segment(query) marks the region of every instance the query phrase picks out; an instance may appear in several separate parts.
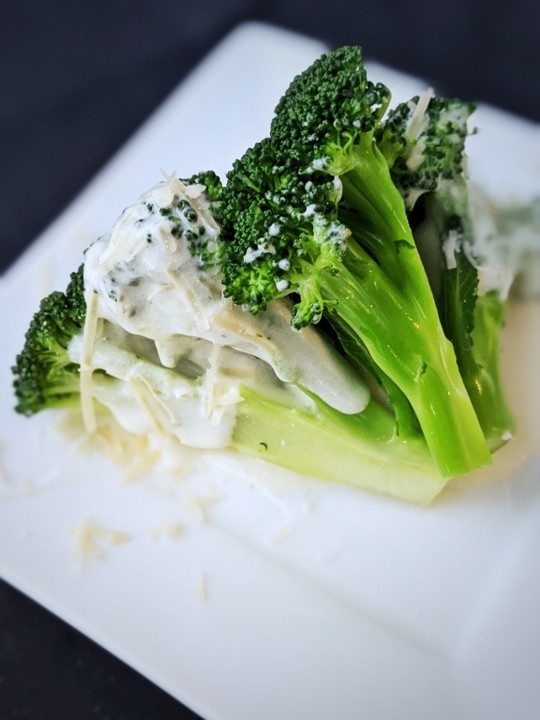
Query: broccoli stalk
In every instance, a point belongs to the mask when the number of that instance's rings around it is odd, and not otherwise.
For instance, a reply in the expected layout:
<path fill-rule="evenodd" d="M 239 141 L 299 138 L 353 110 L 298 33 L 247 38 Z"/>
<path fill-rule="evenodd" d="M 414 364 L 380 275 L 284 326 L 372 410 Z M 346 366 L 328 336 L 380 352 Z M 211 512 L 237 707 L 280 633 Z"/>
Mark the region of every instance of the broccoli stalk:
<path fill-rule="evenodd" d="M 393 416 L 373 400 L 362 412 L 349 415 L 334 409 L 314 394 L 292 383 L 281 383 L 275 377 L 270 384 L 261 380 L 261 361 L 253 358 L 253 376 L 244 369 L 237 376 L 226 364 L 222 371 L 230 392 L 234 391 L 240 402 L 230 408 L 227 423 L 231 422 L 232 432 L 227 446 L 246 456 L 257 457 L 290 470 L 329 481 L 340 482 L 423 505 L 430 503 L 448 481 L 440 475 L 421 433 L 405 438 L 396 436 Z M 150 428 L 157 426 L 163 432 L 183 438 L 185 419 L 197 417 L 199 425 L 198 446 L 216 449 L 204 432 L 205 422 L 212 423 L 211 417 L 204 420 L 206 373 L 205 362 L 201 363 L 199 377 L 182 375 L 181 368 L 169 369 L 128 349 L 132 340 L 129 336 L 108 336 L 106 324 L 103 338 L 95 346 L 93 360 L 96 371 L 94 381 L 94 398 L 116 417 L 121 417 L 129 403 L 131 418 L 142 411 Z M 70 345 L 70 357 L 80 358 L 81 343 L 77 335 Z M 142 398 L 134 396 L 134 380 L 144 391 Z M 178 398 L 182 398 L 182 410 L 178 404 Z"/>
<path fill-rule="evenodd" d="M 441 303 L 443 324 L 453 341 L 460 368 L 460 371 L 491 451 L 495 451 L 510 439 L 514 431 L 514 421 L 505 399 L 500 367 L 500 336 L 504 321 L 506 303 L 495 290 L 482 295 L 477 294 L 473 312 L 472 326 L 469 330 L 459 321 L 463 312 L 463 304 L 459 305 L 460 296 L 468 291 L 462 276 L 464 272 L 470 272 L 472 267 L 461 252 L 458 262 L 466 267 L 460 271 L 456 270 L 446 272 Z"/>
<path fill-rule="evenodd" d="M 243 400 L 239 405 L 231 444 L 244 455 L 256 457 L 300 473 L 331 481 L 337 481 L 423 505 L 430 503 L 447 482 L 439 473 L 424 440 L 421 435 L 405 439 L 396 435 L 393 417 L 377 403 L 372 400 L 365 410 L 355 415 L 347 415 L 340 413 L 313 396 L 313 407 L 300 409 L 288 407 L 244 385 L 241 390 Z"/>
<path fill-rule="evenodd" d="M 397 107 L 389 115 L 379 137 L 379 145 L 391 168 L 392 179 L 402 194 L 408 212 L 412 213 L 422 197 L 423 223 L 431 227 L 431 242 L 436 246 L 438 261 L 428 267 L 432 286 L 438 295 L 437 300 L 441 320 L 444 330 L 454 347 L 460 372 L 490 449 L 494 451 L 510 438 L 513 431 L 513 421 L 505 401 L 499 367 L 500 349 L 500 332 L 504 319 L 506 288 L 490 288 L 480 293 L 480 273 L 498 260 L 490 257 L 488 248 L 475 231 L 465 170 L 465 143 L 468 133 L 468 120 L 475 105 L 457 100 L 431 96 L 429 92 Z"/>
<path fill-rule="evenodd" d="M 422 505 L 430 503 L 448 481 L 440 475 L 421 433 L 405 438 L 396 435 L 393 416 L 373 400 L 362 412 L 348 415 L 334 409 L 314 394 L 292 383 L 281 383 L 275 377 L 271 384 L 261 381 L 261 361 L 253 359 L 255 373 L 251 376 L 244 368 L 238 376 L 226 365 L 223 370 L 230 393 L 233 389 L 240 402 L 230 408 L 232 432 L 227 446 L 245 456 L 256 457 L 291 470 L 329 481 L 345 483 Z M 183 436 L 183 414 L 189 406 L 186 417 L 198 417 L 200 433 L 199 446 L 215 448 L 204 434 L 204 414 L 206 375 L 205 361 L 201 362 L 199 377 L 185 376 L 180 369 L 164 368 L 156 359 L 152 361 L 130 349 L 133 339 L 127 334 L 108 334 L 111 328 L 106 323 L 103 336 L 94 347 L 93 360 L 96 371 L 94 381 L 94 399 L 120 419 L 128 407 L 130 419 L 143 412 L 149 428 L 159 427 L 161 433 Z M 77 361 L 81 356 L 81 336 L 75 336 L 70 345 L 70 356 Z M 135 397 L 134 387 L 144 388 L 143 397 Z M 179 409 L 178 398 L 182 398 L 183 410 Z"/>
<path fill-rule="evenodd" d="M 463 385 L 452 346 L 444 335 L 428 280 L 410 228 L 401 195 L 391 179 L 386 158 L 377 146 L 376 135 L 389 101 L 388 89 L 367 81 L 359 48 L 342 48 L 322 57 L 295 79 L 278 104 L 269 136 L 248 151 L 232 168 L 221 201 L 225 293 L 256 314 L 274 297 L 291 293 L 298 296 L 293 322 L 296 327 L 318 322 L 323 315 L 331 322 L 347 353 L 374 374 L 395 406 L 399 434 L 406 436 L 417 420 L 440 470 L 446 477 L 463 473 L 490 462 L 489 452 L 473 407 Z"/>
<path fill-rule="evenodd" d="M 274 382 L 270 387 L 261 382 L 256 372 L 252 378 L 245 371 L 235 378 L 229 367 L 224 369 L 230 392 L 233 388 L 240 401 L 230 409 L 232 430 L 227 446 L 242 455 L 259 458 L 287 469 L 328 481 L 345 483 L 422 505 L 429 504 L 448 482 L 439 472 L 421 434 L 406 439 L 396 436 L 392 415 L 372 400 L 362 412 L 350 415 L 335 410 L 315 395 L 293 384 Z M 177 403 L 180 396 L 184 410 L 189 407 L 186 417 L 199 417 L 199 446 L 216 449 L 204 434 L 205 422 L 203 418 L 205 374 L 193 378 L 137 355 L 121 343 L 106 337 L 95 346 L 93 361 L 97 370 L 94 381 L 94 398 L 119 419 L 129 406 L 130 418 L 143 412 L 150 432 L 157 426 L 160 433 L 182 437 L 182 413 Z M 77 336 L 71 344 L 70 353 L 74 358 L 80 357 L 80 343 Z M 144 391 L 142 398 L 134 395 L 134 380 Z"/>
<path fill-rule="evenodd" d="M 70 281 L 65 292 L 55 291 L 43 299 L 27 330 L 23 348 L 16 358 L 12 371 L 14 375 L 14 387 L 17 400 L 16 412 L 29 416 L 45 408 L 65 406 L 77 402 L 79 394 L 79 366 L 71 360 L 68 354 L 68 347 L 72 338 L 82 331 L 86 313 L 83 280 L 83 265 L 77 271 L 71 274 Z"/>

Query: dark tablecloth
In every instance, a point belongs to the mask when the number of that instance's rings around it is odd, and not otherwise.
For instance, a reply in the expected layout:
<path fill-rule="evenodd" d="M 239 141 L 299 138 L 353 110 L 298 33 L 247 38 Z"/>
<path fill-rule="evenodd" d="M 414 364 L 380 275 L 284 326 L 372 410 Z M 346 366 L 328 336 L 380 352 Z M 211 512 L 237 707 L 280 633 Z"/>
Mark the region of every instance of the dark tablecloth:
<path fill-rule="evenodd" d="M 11 1 L 0 8 L 0 270 L 4 271 L 29 243 L 62 210 L 110 156 L 217 41 L 243 20 L 263 20 L 313 36 L 333 46 L 348 43 L 362 44 L 366 56 L 427 78 L 445 93 L 487 102 L 540 122 L 538 75 L 540 67 L 540 6 L 532 0 L 488 2 L 481 0 L 413 0 L 404 3 L 399 0 L 339 0 L 313 4 L 302 0 L 201 0 L 192 3 L 170 0 L 137 3 L 121 0 L 76 3 L 71 0 Z M 140 720 L 197 717 L 158 688 L 0 580 L 0 720 Z"/>

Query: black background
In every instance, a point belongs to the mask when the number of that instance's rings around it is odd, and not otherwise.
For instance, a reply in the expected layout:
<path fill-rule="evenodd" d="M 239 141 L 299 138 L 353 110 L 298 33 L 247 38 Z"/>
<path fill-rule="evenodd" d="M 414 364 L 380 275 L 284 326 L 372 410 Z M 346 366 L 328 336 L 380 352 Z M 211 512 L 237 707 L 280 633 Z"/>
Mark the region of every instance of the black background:
<path fill-rule="evenodd" d="M 485 101 L 540 122 L 540 5 L 530 0 L 488 2 L 477 0 L 419 1 L 334 0 L 320 4 L 301 0 L 204 0 L 188 3 L 177 0 L 156 0 L 145 4 L 119 0 L 77 3 L 72 0 L 13 1 L 0 4 L 0 268 L 3 272 L 40 231 L 69 203 L 98 169 L 217 41 L 242 20 L 260 19 L 314 36 L 333 46 L 350 43 L 363 45 L 364 55 L 433 81 L 440 91 L 473 100 Z M 81 635 L 0 580 L 0 720 L 131 720 L 197 718 L 194 714 Z"/>

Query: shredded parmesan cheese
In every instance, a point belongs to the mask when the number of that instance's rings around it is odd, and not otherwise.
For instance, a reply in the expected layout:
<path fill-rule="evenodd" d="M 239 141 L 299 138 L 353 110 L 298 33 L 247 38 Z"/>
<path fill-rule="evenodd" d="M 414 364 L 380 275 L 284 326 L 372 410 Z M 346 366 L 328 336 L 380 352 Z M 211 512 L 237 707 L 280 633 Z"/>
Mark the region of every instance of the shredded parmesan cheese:
<path fill-rule="evenodd" d="M 406 140 L 416 140 L 425 128 L 427 124 L 426 112 L 429 104 L 434 94 L 433 88 L 428 88 L 419 98 L 415 106 L 412 102 L 408 104 L 412 111 L 412 115 L 405 134 Z"/>
<path fill-rule="evenodd" d="M 195 522 L 202 524 L 206 522 L 208 518 L 208 508 L 223 500 L 223 495 L 215 493 L 202 495 L 193 493 L 187 489 L 182 492 L 183 502 L 185 508 L 189 513 Z"/>
<path fill-rule="evenodd" d="M 201 572 L 198 579 L 197 590 L 197 597 L 202 601 L 208 600 L 206 578 L 205 573 Z"/>
<path fill-rule="evenodd" d="M 96 421 L 93 400 L 93 393 L 92 380 L 93 366 L 92 361 L 97 332 L 98 314 L 97 310 L 98 304 L 98 294 L 92 291 L 86 299 L 87 309 L 83 332 L 82 353 L 80 367 L 80 382 L 81 404 L 82 414 L 86 430 L 90 434 L 96 430 Z"/>
<path fill-rule="evenodd" d="M 158 434 L 168 439 L 170 435 L 166 425 L 174 422 L 174 418 L 167 407 L 157 396 L 150 385 L 142 376 L 135 374 L 127 378 L 127 382 L 139 406 L 146 412 Z"/>
<path fill-rule="evenodd" d="M 175 539 L 181 535 L 183 531 L 183 527 L 179 522 L 173 521 L 163 521 L 150 531 L 150 537 L 153 539 L 164 537 L 171 539 Z"/>
<path fill-rule="evenodd" d="M 122 481 L 125 485 L 131 483 L 140 478 L 155 467 L 159 462 L 159 455 L 157 452 L 148 450 L 147 442 L 145 442 L 140 450 L 138 449 L 136 456 L 132 455 L 128 456 L 129 464 L 122 477 Z M 146 448 L 147 452 L 143 452 Z"/>
<path fill-rule="evenodd" d="M 204 380 L 202 409 L 203 417 L 210 417 L 214 404 L 215 389 L 219 367 L 219 358 L 221 347 L 217 344 L 212 347 L 208 360 L 209 367 L 205 374 Z"/>
<path fill-rule="evenodd" d="M 268 536 L 266 542 L 270 545 L 275 545 L 281 542 L 291 535 L 294 531 L 294 527 L 292 523 L 288 523 L 290 524 L 286 524 L 275 532 Z"/>
<path fill-rule="evenodd" d="M 84 520 L 75 528 L 71 532 L 75 542 L 75 546 L 74 559 L 81 561 L 87 559 L 101 559 L 104 554 L 102 545 L 105 544 L 112 547 L 127 543 L 132 539 L 131 535 L 108 528 L 92 520 Z"/>
<path fill-rule="evenodd" d="M 160 459 L 160 453 L 152 447 L 148 436 L 129 432 L 120 426 L 116 419 L 108 410 L 102 409 L 96 416 L 96 431 L 90 435 L 86 434 L 84 424 L 80 410 L 69 409 L 65 412 L 57 426 L 59 431 L 69 439 L 77 442 L 78 450 L 85 451 L 95 450 L 117 464 L 126 465 L 126 471 L 122 481 L 127 483 L 132 481 L 157 465 Z"/>
<path fill-rule="evenodd" d="M 207 519 L 207 515 L 205 506 L 200 502 L 200 498 L 195 496 L 190 493 L 186 493 L 185 498 L 185 506 L 188 511 L 191 515 L 195 522 L 199 524 L 205 523 Z"/>
<path fill-rule="evenodd" d="M 186 190 L 186 186 L 181 180 L 176 177 L 176 172 L 174 171 L 169 175 L 165 170 L 160 169 L 165 181 L 164 185 L 158 188 L 156 196 L 156 200 L 162 206 L 169 206 L 173 201 L 175 194 L 180 194 L 184 195 Z"/>

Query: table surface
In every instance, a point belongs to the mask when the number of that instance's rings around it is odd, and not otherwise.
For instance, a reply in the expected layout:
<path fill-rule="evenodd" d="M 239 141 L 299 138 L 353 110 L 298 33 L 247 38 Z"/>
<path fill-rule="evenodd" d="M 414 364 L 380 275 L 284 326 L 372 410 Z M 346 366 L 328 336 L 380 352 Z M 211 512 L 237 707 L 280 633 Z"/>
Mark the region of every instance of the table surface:
<path fill-rule="evenodd" d="M 540 94 L 534 91 L 539 58 L 540 8 L 530 0 L 514 0 L 511 6 L 476 0 L 447 3 L 419 0 L 410 5 L 391 2 L 365 3 L 360 0 L 336 0 L 332 3 L 311 4 L 308 13 L 304 0 L 264 2 L 260 0 L 203 0 L 188 7 L 172 0 L 159 0 L 139 7 L 124 0 L 79 4 L 58 0 L 32 5 L 24 1 L 0 8 L 2 39 L 0 46 L 0 159 L 0 209 L 3 220 L 3 238 L 0 244 L 0 270 L 4 271 L 47 224 L 69 203 L 110 156 L 221 38 L 243 20 L 263 20 L 316 37 L 331 46 L 349 43 L 362 44 L 366 56 L 435 82 L 441 92 L 490 103 L 535 120 L 540 121 Z M 0 580 L 0 718 L 34 720 L 99 720 L 193 718 L 197 716 L 105 651 Z"/>

